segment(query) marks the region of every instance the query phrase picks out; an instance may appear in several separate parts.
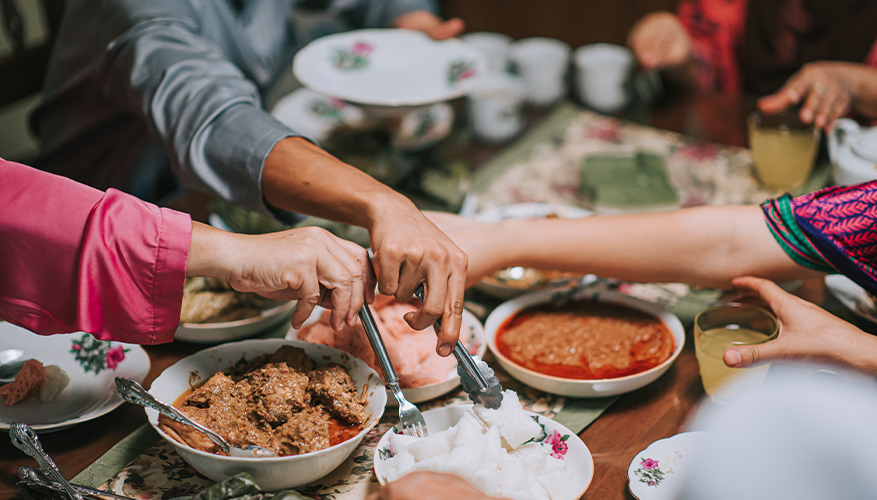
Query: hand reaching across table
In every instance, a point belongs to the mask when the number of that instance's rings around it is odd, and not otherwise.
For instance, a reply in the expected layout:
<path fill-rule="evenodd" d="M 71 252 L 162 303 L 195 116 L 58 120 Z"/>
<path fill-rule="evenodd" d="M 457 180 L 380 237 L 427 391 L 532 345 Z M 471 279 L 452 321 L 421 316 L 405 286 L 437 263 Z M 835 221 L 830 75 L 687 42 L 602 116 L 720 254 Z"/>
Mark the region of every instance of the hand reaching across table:
<path fill-rule="evenodd" d="M 861 64 L 844 62 L 820 61 L 805 65 L 796 73 L 775 93 L 760 99 L 757 105 L 764 113 L 777 113 L 791 107 L 800 105 L 799 117 L 803 123 L 813 123 L 818 129 L 827 128 L 835 120 L 845 116 L 852 111 L 867 118 L 877 118 L 877 69 Z"/>
<path fill-rule="evenodd" d="M 805 361 L 848 366 L 866 373 L 877 375 L 877 337 L 870 335 L 819 307 L 787 292 L 771 281 L 752 277 L 742 277 L 734 280 L 733 284 L 738 290 L 765 300 L 776 316 L 780 325 L 779 336 L 774 340 L 763 344 L 727 349 L 724 355 L 724 361 L 729 367 L 742 368 L 758 363 L 777 360 Z"/>
<path fill-rule="evenodd" d="M 645 16 L 635 24 L 630 33 L 628 40 L 628 45 L 635 55 L 639 63 L 646 69 L 661 69 L 677 67 L 690 62 L 692 58 L 692 47 L 691 38 L 678 17 L 674 14 L 662 11 L 649 14 Z"/>
<path fill-rule="evenodd" d="M 356 323 L 360 309 L 365 301 L 373 302 L 375 281 L 366 250 L 354 243 L 337 238 L 321 228 L 309 227 L 262 235 L 245 235 L 230 233 L 194 222 L 187 272 L 188 276 L 209 276 L 226 280 L 236 290 L 243 292 L 254 292 L 265 297 L 282 300 L 298 300 L 292 322 L 293 328 L 300 328 L 317 304 L 332 310 L 330 323 L 335 330 L 339 330 L 346 324 L 352 326 Z"/>

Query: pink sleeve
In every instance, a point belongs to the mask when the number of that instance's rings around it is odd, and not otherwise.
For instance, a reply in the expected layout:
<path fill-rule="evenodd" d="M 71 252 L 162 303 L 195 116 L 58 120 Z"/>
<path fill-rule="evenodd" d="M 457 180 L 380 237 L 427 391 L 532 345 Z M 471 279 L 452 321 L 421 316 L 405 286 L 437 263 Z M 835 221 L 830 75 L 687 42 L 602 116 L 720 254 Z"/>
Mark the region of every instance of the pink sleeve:
<path fill-rule="evenodd" d="M 42 334 L 85 331 L 101 339 L 143 344 L 170 342 L 179 321 L 192 227 L 189 215 L 155 206 L 113 189 L 105 193 L 64 178 L 0 159 L 0 295 L 0 318 Z"/>

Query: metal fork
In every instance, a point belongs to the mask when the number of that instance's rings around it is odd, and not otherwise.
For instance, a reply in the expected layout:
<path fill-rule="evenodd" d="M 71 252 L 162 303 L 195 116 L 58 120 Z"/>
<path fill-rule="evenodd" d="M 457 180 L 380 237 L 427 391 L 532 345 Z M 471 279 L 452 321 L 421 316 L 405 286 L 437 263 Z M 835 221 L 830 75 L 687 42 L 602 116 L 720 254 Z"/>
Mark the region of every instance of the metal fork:
<path fill-rule="evenodd" d="M 376 357 L 382 368 L 387 383 L 399 403 L 399 414 L 401 430 L 406 435 L 418 437 L 427 437 L 428 433 L 426 422 L 417 407 L 406 399 L 400 388 L 398 377 L 368 305 L 364 304 L 361 309 L 359 316 Z"/>

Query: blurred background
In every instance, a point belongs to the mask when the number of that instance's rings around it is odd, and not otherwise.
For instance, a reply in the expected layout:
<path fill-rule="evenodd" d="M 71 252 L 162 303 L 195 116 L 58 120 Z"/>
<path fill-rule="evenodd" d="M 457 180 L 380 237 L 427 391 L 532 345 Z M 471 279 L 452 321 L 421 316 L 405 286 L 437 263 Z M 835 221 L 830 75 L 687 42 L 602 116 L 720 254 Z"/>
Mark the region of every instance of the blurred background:
<path fill-rule="evenodd" d="M 545 36 L 559 39 L 575 47 L 594 42 L 609 42 L 623 45 L 634 22 L 648 12 L 659 10 L 673 10 L 677 2 L 673 0 L 532 0 L 445 0 L 440 2 L 444 17 L 462 17 L 467 23 L 467 32 L 488 31 L 504 33 L 516 39 L 535 36 Z M 0 116 L 0 157 L 25 162 L 36 155 L 39 146 L 27 126 L 27 117 L 38 101 L 53 33 L 57 30 L 64 4 L 64 0 L 0 0 Z M 266 99 L 266 107 L 274 103 L 272 97 L 285 95 L 295 83 L 284 81 L 278 83 L 279 89 Z"/>

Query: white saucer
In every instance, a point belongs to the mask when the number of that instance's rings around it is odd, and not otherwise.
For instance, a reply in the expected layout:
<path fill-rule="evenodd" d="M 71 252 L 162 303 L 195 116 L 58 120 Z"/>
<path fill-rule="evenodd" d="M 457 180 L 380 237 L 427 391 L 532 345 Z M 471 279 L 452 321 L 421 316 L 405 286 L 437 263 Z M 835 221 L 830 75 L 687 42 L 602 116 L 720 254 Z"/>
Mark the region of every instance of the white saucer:
<path fill-rule="evenodd" d="M 826 288 L 845 306 L 858 316 L 870 322 L 877 323 L 877 308 L 871 298 L 865 290 L 844 275 L 834 274 L 825 277 Z"/>
<path fill-rule="evenodd" d="M 657 440 L 635 456 L 628 469 L 629 489 L 632 495 L 639 500 L 675 500 L 685 480 L 685 471 L 690 464 L 689 460 L 692 453 L 696 450 L 703 438 L 705 431 L 680 433 L 665 439 Z"/>

